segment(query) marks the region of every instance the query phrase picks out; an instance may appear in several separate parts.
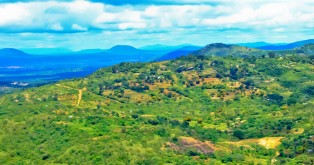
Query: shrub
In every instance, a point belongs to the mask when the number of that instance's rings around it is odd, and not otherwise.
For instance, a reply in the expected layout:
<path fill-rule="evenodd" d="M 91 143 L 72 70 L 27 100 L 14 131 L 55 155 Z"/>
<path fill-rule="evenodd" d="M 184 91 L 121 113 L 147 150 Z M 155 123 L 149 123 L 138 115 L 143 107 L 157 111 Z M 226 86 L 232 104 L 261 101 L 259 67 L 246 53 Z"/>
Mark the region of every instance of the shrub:
<path fill-rule="evenodd" d="M 244 134 L 242 130 L 236 129 L 238 130 L 234 130 L 233 135 L 234 136 L 241 140 L 244 139 Z"/>

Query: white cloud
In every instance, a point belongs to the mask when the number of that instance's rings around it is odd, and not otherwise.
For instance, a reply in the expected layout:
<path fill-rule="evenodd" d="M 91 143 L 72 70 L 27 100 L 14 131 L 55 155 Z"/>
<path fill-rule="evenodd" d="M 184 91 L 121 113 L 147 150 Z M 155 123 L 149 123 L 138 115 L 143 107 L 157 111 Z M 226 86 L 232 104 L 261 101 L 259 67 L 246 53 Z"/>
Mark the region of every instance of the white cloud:
<path fill-rule="evenodd" d="M 283 28 L 280 26 L 307 26 L 314 23 L 313 2 L 306 0 L 297 2 L 290 0 L 275 0 L 271 2 L 258 0 L 248 0 L 236 1 L 224 0 L 219 2 L 210 0 L 197 1 L 199 5 L 165 5 L 159 6 L 153 5 L 141 7 L 135 6 L 114 6 L 97 3 L 93 3 L 80 0 L 71 2 L 40 2 L 0 4 L 0 26 L 10 30 L 10 26 L 13 30 L 45 30 L 68 31 L 74 30 L 85 31 L 89 29 L 99 28 L 107 30 L 110 29 L 122 30 L 131 29 L 155 29 L 170 28 L 174 29 L 179 28 L 193 28 L 202 30 L 204 27 L 213 29 L 218 28 L 228 28 L 232 27 L 257 29 L 270 27 L 275 28 Z M 216 6 L 202 4 L 202 2 L 214 2 L 220 4 Z M 192 2 L 188 0 L 184 2 Z"/>
<path fill-rule="evenodd" d="M 152 40 L 156 38 L 161 41 L 169 40 L 169 42 L 176 42 L 185 40 L 205 43 L 210 41 L 209 36 L 216 40 L 220 39 L 228 41 L 241 39 L 250 40 L 271 40 L 276 41 L 286 37 L 282 37 L 283 33 L 287 36 L 293 36 L 291 40 L 295 40 L 299 37 L 313 36 L 314 20 L 314 0 L 308 0 L 229 0 L 199 0 L 196 4 L 194 0 L 187 0 L 179 1 L 170 5 L 149 5 L 135 6 L 129 5 L 117 6 L 101 3 L 95 3 L 85 0 L 78 0 L 70 2 L 42 1 L 18 3 L 10 3 L 0 4 L 0 33 L 18 33 L 31 34 L 35 32 L 59 33 L 83 32 L 82 37 L 88 38 L 88 35 L 100 34 L 104 39 L 103 34 L 116 37 L 121 36 L 121 41 L 129 39 L 135 42 L 145 42 L 137 39 L 145 35 L 138 35 L 147 33 L 154 37 L 143 38 L 146 40 Z"/>
<path fill-rule="evenodd" d="M 24 3 L 0 4 L 0 29 L 3 31 L 13 31 L 19 32 L 30 31 L 30 32 L 55 30 L 56 31 L 61 31 L 70 32 L 73 30 L 77 30 L 78 26 L 85 27 L 93 26 L 93 22 L 103 11 L 104 5 L 96 3 L 92 3 L 85 1 L 63 2 L 47 1 L 49 2 L 32 2 Z"/>
<path fill-rule="evenodd" d="M 56 24 L 52 24 L 49 28 L 51 30 L 60 31 L 64 30 L 63 26 L 59 23 L 54 23 Z"/>
<path fill-rule="evenodd" d="M 142 29 L 147 27 L 147 24 L 145 23 L 138 23 L 130 22 L 128 23 L 122 23 L 118 25 L 118 27 L 120 30 L 133 29 Z"/>
<path fill-rule="evenodd" d="M 275 32 L 284 32 L 285 30 L 285 28 L 277 28 L 272 30 Z"/>
<path fill-rule="evenodd" d="M 73 24 L 72 27 L 73 30 L 83 31 L 87 31 L 88 29 L 77 24 Z"/>
<path fill-rule="evenodd" d="M 31 12 L 22 6 L 21 5 L 13 4 L 6 4 L 1 6 L 0 7 L 0 26 L 11 25 L 20 25 L 27 21 L 28 17 L 29 19 L 31 15 Z"/>
<path fill-rule="evenodd" d="M 129 8 L 113 7 L 112 6 L 104 9 L 104 11 L 96 18 L 94 22 L 95 26 L 99 27 L 106 28 L 106 25 L 111 24 L 116 24 L 116 28 L 119 28 L 119 30 L 121 26 L 126 27 L 124 26 L 132 27 L 135 25 L 134 27 L 138 27 L 140 23 L 142 27 L 146 20 L 142 18 L 142 12 L 132 8 L 128 7 Z M 115 12 L 110 12 L 110 10 L 115 10 Z"/>

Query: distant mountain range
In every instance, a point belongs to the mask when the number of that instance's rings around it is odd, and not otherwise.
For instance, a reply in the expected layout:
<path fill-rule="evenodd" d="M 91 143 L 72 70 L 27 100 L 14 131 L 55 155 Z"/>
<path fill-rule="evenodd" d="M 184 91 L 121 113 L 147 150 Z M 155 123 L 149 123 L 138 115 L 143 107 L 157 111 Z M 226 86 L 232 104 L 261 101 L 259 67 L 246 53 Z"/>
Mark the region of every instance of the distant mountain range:
<path fill-rule="evenodd" d="M 73 51 L 69 49 L 63 48 L 24 48 L 20 49 L 20 50 L 29 54 L 36 55 L 48 55 L 65 54 L 72 53 Z"/>
<path fill-rule="evenodd" d="M 161 57 L 169 54 L 176 58 L 178 56 L 174 54 L 179 54 L 186 55 L 186 53 L 195 48 L 201 48 L 201 46 L 197 46 L 189 44 L 185 44 L 173 46 L 158 44 L 153 45 L 149 45 L 136 48 L 129 45 L 117 45 L 109 49 L 87 49 L 78 51 L 74 51 L 66 48 L 23 48 L 19 50 L 26 54 L 37 55 L 67 55 L 72 54 L 70 55 L 85 54 L 97 54 L 101 53 L 106 54 L 124 54 L 133 55 L 145 53 L 150 53 L 155 55 L 157 54 Z M 309 40 L 304 40 L 291 43 L 278 43 L 258 42 L 238 43 L 230 44 L 232 45 L 245 46 L 243 47 L 255 48 L 263 50 L 287 50 L 292 49 L 303 46 L 303 45 L 308 44 L 314 43 L 314 39 L 307 39 Z M 1 54 L 24 54 L 19 52 L 10 52 L 10 49 L 6 50 L 2 50 Z M 7 53 L 4 52 L 7 51 Z M 13 49 L 16 50 L 18 49 Z"/>
<path fill-rule="evenodd" d="M 56 50 L 48 49 L 28 49 L 26 53 L 20 50 L 11 48 L 0 49 L 0 81 L 9 83 L 16 81 L 43 83 L 60 80 L 68 78 L 81 77 L 85 76 L 100 68 L 109 66 L 123 62 L 145 62 L 152 61 L 174 50 L 171 49 L 161 50 L 147 50 L 139 49 L 126 45 L 118 45 L 108 49 L 89 49 L 76 52 L 66 52 L 61 49 L 54 49 Z M 33 51 L 35 54 L 28 53 Z M 51 50 L 51 52 L 47 52 L 47 50 Z"/>
<path fill-rule="evenodd" d="M 248 43 L 237 43 L 232 45 L 246 46 L 244 47 L 257 48 L 267 46 L 274 45 L 272 46 L 283 45 L 287 43 L 275 43 L 259 42 L 250 42 Z"/>
<path fill-rule="evenodd" d="M 113 48 L 105 49 L 85 49 L 78 51 L 74 51 L 70 49 L 62 48 L 21 48 L 20 50 L 28 54 L 37 55 L 55 55 L 74 54 L 89 54 L 107 52 L 118 54 L 123 53 L 127 53 L 131 54 L 140 52 L 138 50 L 149 52 L 153 51 L 157 51 L 166 53 L 185 47 L 192 46 L 194 46 L 190 44 L 186 44 L 174 46 L 170 46 L 166 45 L 157 44 L 155 45 L 151 45 L 145 46 L 138 48 L 128 45 L 118 45 L 111 47 Z"/>
<path fill-rule="evenodd" d="M 258 49 L 267 50 L 287 50 L 292 49 L 303 46 L 306 44 L 314 44 L 314 39 L 308 39 L 310 40 L 305 40 L 291 43 L 287 44 L 277 45 L 279 44 L 275 45 L 271 45 L 273 44 L 263 46 L 257 47 Z"/>
<path fill-rule="evenodd" d="M 73 55 L 73 53 L 78 54 L 87 54 L 100 53 L 108 50 L 104 49 L 83 49 L 85 50 L 81 50 L 76 52 L 72 52 Z"/>
<path fill-rule="evenodd" d="M 154 45 L 149 45 L 141 47 L 138 49 L 147 50 L 168 50 L 169 52 L 172 51 L 185 47 L 189 47 L 190 46 L 194 47 L 196 45 L 189 44 L 185 44 L 173 46 L 158 44 Z"/>
<path fill-rule="evenodd" d="M 160 61 L 172 60 L 182 56 L 193 55 L 218 56 L 227 56 L 231 55 L 237 57 L 242 57 L 268 55 L 270 49 L 275 50 L 276 54 L 297 54 L 314 55 L 314 44 L 314 40 L 305 40 L 303 41 L 281 45 L 280 44 L 257 47 L 259 46 L 269 44 L 265 42 L 247 43 L 229 45 L 220 43 L 210 44 L 204 47 L 189 45 L 188 44 L 176 46 L 154 45 L 138 48 L 127 45 L 118 45 L 108 49 L 88 49 L 75 52 L 64 49 L 56 49 L 51 52 L 47 50 L 52 50 L 51 48 L 45 49 L 28 50 L 24 51 L 12 48 L 8 48 L 0 49 L 0 79 L 3 81 L 20 81 L 22 80 L 27 82 L 36 80 L 45 82 L 59 80 L 66 78 L 79 77 L 90 74 L 92 72 L 102 67 L 109 66 L 123 62 L 137 62 Z M 35 52 L 35 54 L 29 53 L 31 52 Z M 42 54 L 46 52 L 48 54 Z"/>
<path fill-rule="evenodd" d="M 12 48 L 2 48 L 4 49 L 0 49 L 0 57 L 25 57 L 30 55 L 20 50 Z"/>
<path fill-rule="evenodd" d="M 203 47 L 193 46 L 187 46 L 180 48 L 164 55 L 154 61 L 161 61 L 170 60 L 183 56 L 189 55 L 189 54 L 198 50 L 202 48 Z"/>
<path fill-rule="evenodd" d="M 81 57 L 85 55 L 91 58 L 94 56 L 105 56 L 108 58 L 144 58 L 148 60 L 168 60 L 187 55 L 191 53 L 198 54 L 204 52 L 205 49 L 208 54 L 213 54 L 219 56 L 224 56 L 228 54 L 236 54 L 240 55 L 247 54 L 258 51 L 257 49 L 266 50 L 289 50 L 304 46 L 304 45 L 314 43 L 314 39 L 310 39 L 286 44 L 282 43 L 277 43 L 273 44 L 264 42 L 241 43 L 228 45 L 224 44 L 210 44 L 201 49 L 201 46 L 196 46 L 189 44 L 185 44 L 176 46 L 172 46 L 162 45 L 161 44 L 144 46 L 139 48 L 136 48 L 129 45 L 117 45 L 109 49 L 89 49 L 78 51 L 73 51 L 69 49 L 63 48 L 44 48 L 22 49 L 20 50 L 12 48 L 8 48 L 0 49 L 0 57 L 12 58 L 19 57 L 29 57 L 33 55 L 45 55 L 50 57 L 57 55 L 61 55 L 64 57 L 76 55 Z"/>

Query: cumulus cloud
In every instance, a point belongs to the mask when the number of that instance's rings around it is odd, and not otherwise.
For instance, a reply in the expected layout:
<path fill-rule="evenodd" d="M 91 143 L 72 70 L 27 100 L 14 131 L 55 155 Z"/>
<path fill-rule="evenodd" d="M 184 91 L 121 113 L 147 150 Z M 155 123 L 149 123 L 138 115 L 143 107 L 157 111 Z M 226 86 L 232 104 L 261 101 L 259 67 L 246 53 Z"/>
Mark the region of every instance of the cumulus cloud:
<path fill-rule="evenodd" d="M 52 30 L 59 31 L 65 30 L 64 29 L 60 23 L 56 23 L 50 26 L 51 31 Z"/>
<path fill-rule="evenodd" d="M 270 1 L 266 0 L 197 0 L 150 0 L 127 0 L 123 1 L 111 0 L 70 0 L 36 1 L 18 0 L 16 1 L 0 0 L 0 33 L 38 33 L 61 34 L 84 33 L 84 37 L 95 34 L 120 36 L 125 39 L 134 35 L 133 41 L 144 34 L 148 34 L 155 37 L 163 41 L 168 40 L 172 43 L 178 40 L 196 40 L 200 42 L 205 43 L 218 38 L 223 38 L 228 41 L 234 41 L 240 37 L 249 41 L 256 40 L 269 40 L 273 41 L 282 40 L 283 35 L 290 36 L 290 40 L 296 40 L 295 36 L 313 36 L 314 20 L 314 1 L 310 0 L 274 0 Z"/>
<path fill-rule="evenodd" d="M 93 22 L 98 16 L 102 14 L 104 5 L 95 3 L 96 4 L 85 1 L 63 2 L 48 1 L 50 2 L 42 2 L 8 3 L 0 4 L 0 31 L 5 32 L 49 32 L 51 33 L 56 32 L 73 33 L 71 32 L 83 31 L 89 27 L 94 27 Z"/>
<path fill-rule="evenodd" d="M 13 25 L 19 25 L 31 23 L 29 21 L 29 19 L 31 16 L 31 12 L 28 11 L 28 9 L 22 6 L 13 4 L 8 4 L 0 7 L 0 26 Z"/>
<path fill-rule="evenodd" d="M 73 30 L 83 31 L 87 31 L 88 29 L 77 24 L 73 24 L 72 27 Z"/>
<path fill-rule="evenodd" d="M 117 30 L 155 28 L 191 28 L 196 28 L 200 29 L 204 27 L 211 28 L 231 28 L 229 27 L 262 28 L 270 27 L 277 28 L 284 28 L 282 26 L 288 26 L 298 24 L 301 26 L 312 26 L 311 22 L 314 22 L 314 14 L 312 11 L 314 3 L 306 0 L 302 3 L 294 1 L 285 1 L 279 0 L 268 3 L 264 1 L 255 0 L 251 1 L 246 0 L 239 2 L 225 0 L 221 1 L 220 5 L 206 5 L 206 3 L 218 3 L 217 1 L 209 0 L 198 1 L 199 4 L 188 5 L 184 4 L 194 2 L 189 0 L 180 1 L 180 5 L 157 5 L 155 4 L 170 2 L 166 0 L 144 1 L 124 1 L 125 3 L 132 4 L 140 3 L 149 4 L 151 3 L 156 5 L 149 5 L 140 7 L 131 5 L 123 6 L 113 6 L 114 1 L 101 1 L 104 3 L 94 3 L 80 0 L 69 2 L 58 2 L 54 1 L 46 2 L 36 2 L 10 3 L 0 4 L 0 29 L 11 31 L 23 31 L 20 29 L 31 31 L 59 31 L 69 32 L 85 31 L 88 29 L 107 29 Z M 179 3 L 179 1 L 171 1 L 175 3 Z"/>
<path fill-rule="evenodd" d="M 197 0 L 199 1 L 191 0 L 91 0 L 92 2 L 96 2 L 108 4 L 117 6 L 128 5 L 180 5 L 195 4 L 199 4 L 216 5 L 218 4 L 222 1 L 216 0 Z"/>

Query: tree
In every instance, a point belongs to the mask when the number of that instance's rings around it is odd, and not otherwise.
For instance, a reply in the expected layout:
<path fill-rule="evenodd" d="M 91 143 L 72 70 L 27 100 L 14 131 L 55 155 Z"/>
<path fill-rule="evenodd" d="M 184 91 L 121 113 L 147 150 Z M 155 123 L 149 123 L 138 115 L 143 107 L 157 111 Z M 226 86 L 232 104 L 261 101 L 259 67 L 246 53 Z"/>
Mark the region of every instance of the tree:
<path fill-rule="evenodd" d="M 139 117 L 138 114 L 133 114 L 130 116 L 134 119 L 137 119 Z"/>
<path fill-rule="evenodd" d="M 287 101 L 287 103 L 289 106 L 295 104 L 299 101 L 299 98 L 297 93 L 292 93 L 294 94 L 291 94 Z"/>
<path fill-rule="evenodd" d="M 244 139 L 244 134 L 242 130 L 236 129 L 235 131 L 234 129 L 233 136 L 234 136 L 241 140 Z"/>
<path fill-rule="evenodd" d="M 275 58 L 276 56 L 277 55 L 273 52 L 269 52 L 268 54 L 269 58 Z"/>
<path fill-rule="evenodd" d="M 237 76 L 238 68 L 236 67 L 231 67 L 230 70 L 230 78 L 236 80 L 238 79 L 238 74 Z"/>
<path fill-rule="evenodd" d="M 307 87 L 303 90 L 305 94 L 307 94 L 311 96 L 314 96 L 314 86 L 309 86 Z"/>
<path fill-rule="evenodd" d="M 184 121 L 183 123 L 182 121 L 181 127 L 184 128 L 188 128 L 189 126 L 189 121 Z"/>
<path fill-rule="evenodd" d="M 247 87 L 252 86 L 254 86 L 254 81 L 252 80 L 246 80 L 244 83 Z"/>
<path fill-rule="evenodd" d="M 268 100 L 278 104 L 281 104 L 284 98 L 282 98 L 284 97 L 278 94 L 274 94 L 276 93 L 272 94 L 268 94 L 267 96 L 267 99 L 270 99 Z"/>

